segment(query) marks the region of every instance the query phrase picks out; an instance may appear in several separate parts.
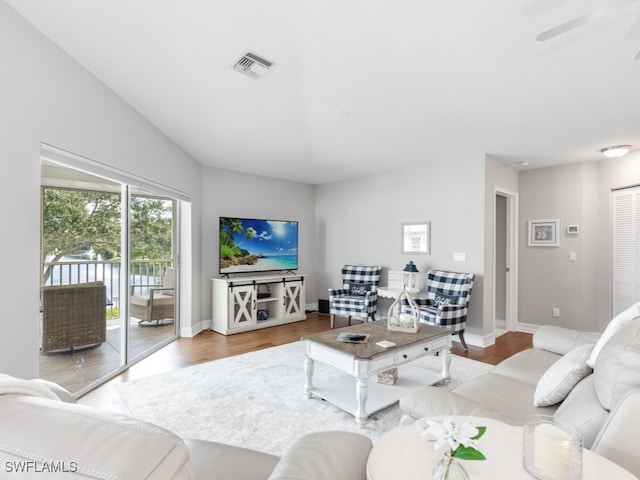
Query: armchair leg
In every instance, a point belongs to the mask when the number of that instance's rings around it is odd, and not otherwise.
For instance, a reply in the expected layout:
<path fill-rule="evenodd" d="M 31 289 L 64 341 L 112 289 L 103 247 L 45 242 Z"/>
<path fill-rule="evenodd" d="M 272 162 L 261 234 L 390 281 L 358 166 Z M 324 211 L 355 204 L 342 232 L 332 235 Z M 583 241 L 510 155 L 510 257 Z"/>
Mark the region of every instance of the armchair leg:
<path fill-rule="evenodd" d="M 330 328 L 333 329 L 334 327 L 335 318 L 335 314 L 331 314 L 330 317 Z"/>
<path fill-rule="evenodd" d="M 468 351 L 468 347 L 464 338 L 464 333 L 463 331 L 459 331 L 458 334 L 460 341 L 461 342 L 463 346 L 465 351 Z"/>
<path fill-rule="evenodd" d="M 352 317 L 350 316 L 348 316 L 348 325 L 351 326 L 351 321 Z"/>
<path fill-rule="evenodd" d="M 370 318 L 371 316 L 371 321 L 375 321 L 376 320 L 375 317 L 375 313 L 371 313 Z"/>

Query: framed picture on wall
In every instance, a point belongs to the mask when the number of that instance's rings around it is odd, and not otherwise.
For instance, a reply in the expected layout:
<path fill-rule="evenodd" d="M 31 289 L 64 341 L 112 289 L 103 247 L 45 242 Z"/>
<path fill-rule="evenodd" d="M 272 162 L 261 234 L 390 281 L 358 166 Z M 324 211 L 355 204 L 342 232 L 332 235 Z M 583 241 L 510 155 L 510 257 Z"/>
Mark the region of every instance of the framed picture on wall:
<path fill-rule="evenodd" d="M 402 226 L 402 253 L 405 254 L 409 253 L 414 254 L 430 254 L 430 222 L 426 221 L 425 222 L 413 223 L 404 223 Z"/>
<path fill-rule="evenodd" d="M 548 219 L 544 220 L 530 220 L 528 223 L 528 245 L 531 246 L 553 246 L 551 247 L 559 246 L 559 239 L 558 235 L 560 222 L 559 219 Z"/>

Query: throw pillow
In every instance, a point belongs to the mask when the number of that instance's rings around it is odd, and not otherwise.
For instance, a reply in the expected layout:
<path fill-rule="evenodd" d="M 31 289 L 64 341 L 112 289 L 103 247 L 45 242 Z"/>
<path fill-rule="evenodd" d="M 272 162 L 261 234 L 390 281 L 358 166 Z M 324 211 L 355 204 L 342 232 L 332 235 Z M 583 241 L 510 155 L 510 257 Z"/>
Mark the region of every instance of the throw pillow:
<path fill-rule="evenodd" d="M 372 288 L 372 283 L 365 283 L 359 282 L 361 283 L 350 283 L 349 291 L 349 295 L 356 296 L 365 296 Z"/>
<path fill-rule="evenodd" d="M 640 316 L 640 302 L 638 302 L 622 312 L 612 319 L 595 345 L 590 357 L 586 363 L 593 369 L 596 363 L 597 357 L 605 344 L 614 334 L 623 328 L 636 318 Z"/>
<path fill-rule="evenodd" d="M 594 347 L 591 343 L 577 347 L 563 356 L 548 368 L 544 375 L 539 379 L 534 396 L 534 406 L 539 407 L 553 405 L 563 401 L 580 381 L 592 372 L 592 368 L 586 363 Z"/>
<path fill-rule="evenodd" d="M 437 291 L 434 298 L 433 302 L 432 302 L 434 306 L 458 305 L 460 299 L 457 295 L 446 294 L 440 291 Z"/>

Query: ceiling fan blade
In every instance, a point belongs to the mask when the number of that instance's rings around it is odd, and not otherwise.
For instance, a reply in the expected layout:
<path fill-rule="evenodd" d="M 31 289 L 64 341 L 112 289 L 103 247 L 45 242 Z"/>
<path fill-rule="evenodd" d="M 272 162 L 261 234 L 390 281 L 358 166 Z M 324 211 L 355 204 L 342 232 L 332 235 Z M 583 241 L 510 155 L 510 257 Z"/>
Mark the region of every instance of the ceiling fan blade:
<path fill-rule="evenodd" d="M 537 41 L 545 41 L 555 37 L 568 31 L 583 25 L 589 22 L 607 15 L 613 11 L 613 10 L 634 2 L 638 0 L 611 0 L 608 6 L 600 8 L 590 13 L 585 14 L 568 21 L 539 34 L 536 38 Z"/>

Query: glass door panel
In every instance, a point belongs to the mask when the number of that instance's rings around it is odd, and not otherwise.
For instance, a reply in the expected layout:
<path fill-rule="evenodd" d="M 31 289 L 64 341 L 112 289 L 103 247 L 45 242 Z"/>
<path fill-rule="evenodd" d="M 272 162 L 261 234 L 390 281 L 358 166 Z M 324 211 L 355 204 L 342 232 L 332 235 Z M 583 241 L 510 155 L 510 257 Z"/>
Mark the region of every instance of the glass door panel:
<path fill-rule="evenodd" d="M 123 321 L 120 316 L 121 226 L 122 197 L 119 183 L 42 161 L 42 247 L 40 343 L 40 377 L 59 383 L 72 392 L 83 393 L 98 381 L 121 368 L 124 364 L 122 336 Z"/>
<path fill-rule="evenodd" d="M 177 314 L 177 277 L 175 257 L 176 245 L 175 238 L 176 200 L 160 196 L 138 189 L 132 189 L 130 204 L 130 284 L 129 356 L 133 360 L 157 349 L 176 338 Z"/>

